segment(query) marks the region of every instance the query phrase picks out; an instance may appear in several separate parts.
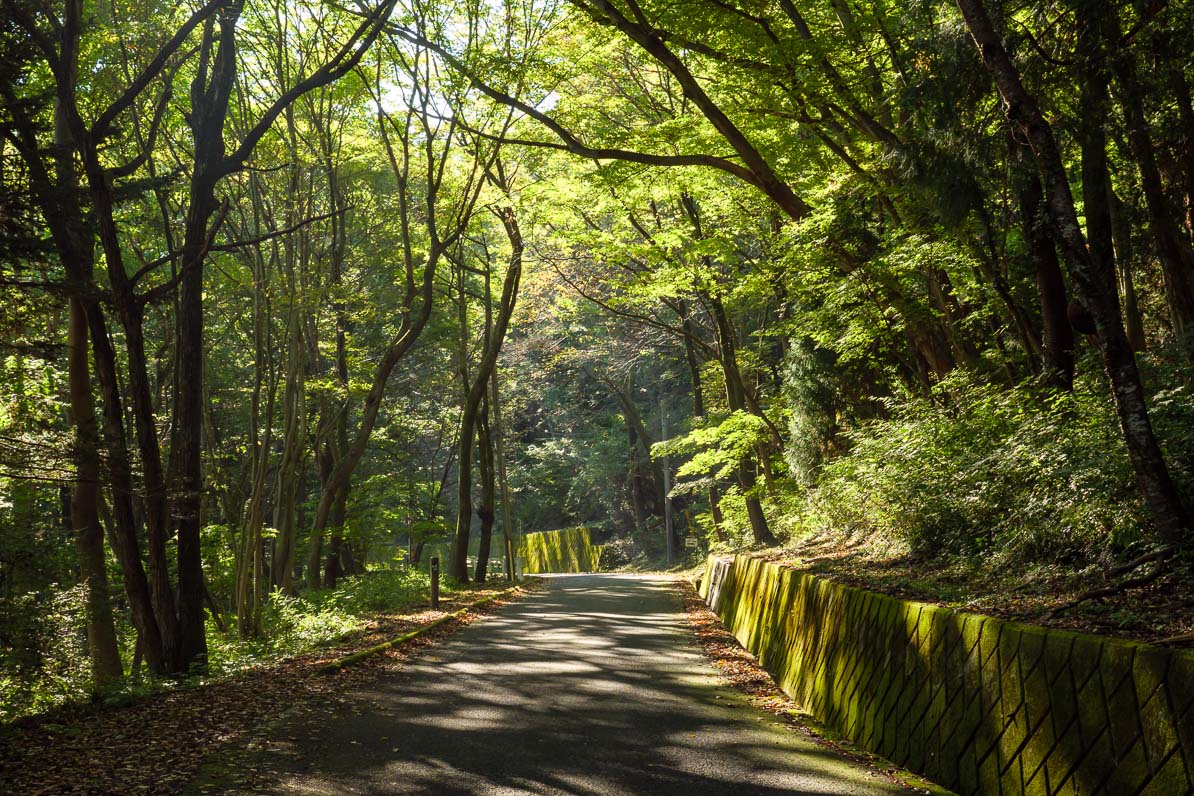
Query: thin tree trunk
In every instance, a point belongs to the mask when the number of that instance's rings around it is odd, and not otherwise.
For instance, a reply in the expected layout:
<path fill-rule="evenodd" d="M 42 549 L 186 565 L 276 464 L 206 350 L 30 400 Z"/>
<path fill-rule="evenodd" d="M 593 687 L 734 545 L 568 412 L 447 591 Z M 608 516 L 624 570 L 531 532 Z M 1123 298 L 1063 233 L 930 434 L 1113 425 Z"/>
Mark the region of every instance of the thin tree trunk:
<path fill-rule="evenodd" d="M 612 380 L 591 370 L 586 366 L 585 371 L 593 378 L 606 386 L 621 408 L 628 435 L 628 476 L 637 528 L 641 529 L 649 513 L 663 519 L 664 476 L 662 466 L 652 460 L 651 451 L 654 440 L 646 426 L 635 400 L 634 371 L 629 371 L 626 375 L 624 384 L 620 387 Z"/>
<path fill-rule="evenodd" d="M 273 350 L 269 321 L 270 309 L 267 262 L 257 249 L 252 253 L 253 286 L 254 385 L 250 416 L 251 472 L 253 476 L 248 508 L 242 525 L 240 555 L 238 562 L 236 601 L 238 629 L 242 637 L 260 635 L 260 596 L 262 584 L 262 529 L 264 525 L 268 475 L 272 456 L 275 389 Z M 259 188 L 259 180 L 255 175 L 250 177 L 250 190 L 254 211 L 255 230 L 260 230 L 263 212 Z M 266 391 L 264 424 L 261 415 L 261 393 L 264 387 Z"/>
<path fill-rule="evenodd" d="M 628 425 L 628 460 L 627 479 L 629 490 L 635 531 L 641 532 L 645 530 L 646 512 L 642 484 L 641 466 L 638 451 L 638 444 L 637 435 L 633 427 Z"/>
<path fill-rule="evenodd" d="M 1023 146 L 1012 140 L 1009 147 L 1016 181 L 1018 185 L 1017 196 L 1022 231 L 1027 243 L 1034 272 L 1042 319 L 1042 350 L 1044 371 L 1051 384 L 1066 391 L 1072 390 L 1074 371 L 1074 338 L 1067 314 L 1066 288 L 1049 222 L 1048 212 L 1040 182 L 1034 167 L 1025 161 L 1026 152 Z"/>
<path fill-rule="evenodd" d="M 696 333 L 695 326 L 689 316 L 689 306 L 682 300 L 679 304 L 680 319 L 684 334 L 682 338 L 685 351 L 685 360 L 689 370 L 690 376 L 694 417 L 702 419 L 705 415 L 705 404 L 700 370 L 701 362 L 697 354 L 694 339 Z"/>
<path fill-rule="evenodd" d="M 326 559 L 323 584 L 327 588 L 335 588 L 341 575 L 347 570 L 349 574 L 357 574 L 355 565 L 351 567 L 345 567 L 343 561 L 347 553 L 351 562 L 352 549 L 344 538 L 344 527 L 346 519 L 349 488 L 346 484 L 338 493 L 333 503 L 331 514 L 332 536 Z"/>
<path fill-rule="evenodd" d="M 468 292 L 466 288 L 466 269 L 462 260 L 456 264 L 457 305 L 457 369 L 460 380 L 460 396 L 461 416 L 457 444 L 457 484 L 465 486 L 458 492 L 471 501 L 471 480 L 473 439 L 470 431 L 467 451 L 462 445 L 468 417 L 469 396 L 471 385 L 469 361 L 470 333 L 468 306 Z M 482 352 L 488 345 L 491 332 L 491 314 L 489 290 L 487 286 L 484 298 L 487 319 L 484 328 L 485 338 L 482 342 Z M 458 511 L 464 515 L 471 532 L 471 503 L 458 504 Z M 458 567 L 466 574 L 462 582 L 467 582 L 467 555 L 469 544 L 467 532 L 462 554 L 465 562 Z M 453 574 L 457 569 L 454 563 L 457 554 L 454 535 L 451 558 L 446 569 Z M 489 264 L 487 263 L 486 284 L 489 284 Z M 460 524 L 458 520 L 456 531 L 458 535 Z"/>
<path fill-rule="evenodd" d="M 510 497 L 505 462 L 504 427 L 502 422 L 501 405 L 501 397 L 498 368 L 495 366 L 491 380 L 491 399 L 493 410 L 493 424 L 491 432 L 494 440 L 498 479 L 501 497 L 502 524 L 506 573 L 507 581 L 514 582 L 515 570 Z"/>
<path fill-rule="evenodd" d="M 1133 263 L 1132 220 L 1129 214 L 1129 209 L 1110 187 L 1108 191 L 1110 204 L 1113 238 L 1117 267 L 1116 271 L 1127 336 L 1134 352 L 1145 351 L 1146 341 L 1142 318 L 1136 294 L 1133 276 Z"/>
<path fill-rule="evenodd" d="M 460 429 L 458 474 L 458 512 L 452 552 L 452 576 L 461 582 L 468 581 L 467 560 L 472 511 L 471 478 L 472 453 L 478 408 L 488 388 L 488 384 L 506 334 L 517 297 L 522 268 L 523 242 L 516 215 L 512 207 L 506 207 L 497 211 L 510 244 L 511 254 L 504 280 L 494 327 L 472 380 L 462 413 Z"/>
<path fill-rule="evenodd" d="M 293 566 L 295 558 L 298 490 L 298 477 L 306 438 L 305 385 L 305 367 L 306 349 L 302 342 L 302 329 L 299 320 L 299 306 L 301 302 L 293 276 L 293 270 L 289 269 L 290 300 L 287 329 L 287 362 L 282 414 L 283 418 L 282 454 L 276 478 L 274 508 L 274 526 L 277 532 L 272 570 L 272 584 L 287 593 L 293 593 Z"/>
<path fill-rule="evenodd" d="M 1152 234 L 1155 241 L 1164 279 L 1166 301 L 1176 338 L 1183 338 L 1194 329 L 1194 255 L 1183 239 L 1177 219 L 1177 210 L 1171 207 L 1165 192 L 1143 106 L 1142 91 L 1138 81 L 1132 51 L 1127 51 L 1114 61 L 1119 88 L 1118 98 L 1124 113 L 1128 140 L 1139 170 Z M 1117 12 L 1113 10 L 1104 15 L 1111 20 Z"/>
<path fill-rule="evenodd" d="M 489 418 L 489 401 L 487 396 L 482 402 L 478 424 L 479 472 L 481 483 L 481 499 L 476 511 L 480 524 L 478 554 L 473 579 L 478 583 L 484 583 L 487 577 L 495 515 L 495 484 L 494 449 Z"/>
<path fill-rule="evenodd" d="M 297 236 L 289 235 L 283 238 L 282 250 L 288 300 L 287 323 L 287 357 L 283 412 L 283 450 L 277 478 L 275 503 L 276 555 L 272 583 L 288 594 L 293 594 L 298 528 L 298 504 L 302 497 L 299 487 L 299 470 L 303 463 L 307 443 L 306 412 L 306 371 L 309 345 L 314 348 L 315 342 L 307 339 L 304 319 L 306 301 L 304 244 L 306 236 L 304 231 Z M 288 228 L 299 222 L 310 199 L 304 199 L 303 168 L 299 162 L 300 148 L 294 110 L 288 106 L 284 113 L 286 144 L 291 160 L 288 175 L 288 189 L 292 199 L 286 206 L 285 224 Z M 313 547 L 318 548 L 323 532 L 322 528 L 310 534 Z M 280 80 L 284 70 L 278 66 Z M 316 550 L 315 561 L 321 560 Z"/>
<path fill-rule="evenodd" d="M 735 334 L 720 299 L 713 297 L 709 301 L 717 328 L 719 356 L 725 378 L 728 405 L 731 411 L 745 411 L 746 404 L 741 377 L 738 371 Z M 746 454 L 738 467 L 738 478 L 746 505 L 754 543 L 771 546 L 779 542 L 772 532 L 758 496 L 756 486 L 755 463 L 752 456 Z"/>

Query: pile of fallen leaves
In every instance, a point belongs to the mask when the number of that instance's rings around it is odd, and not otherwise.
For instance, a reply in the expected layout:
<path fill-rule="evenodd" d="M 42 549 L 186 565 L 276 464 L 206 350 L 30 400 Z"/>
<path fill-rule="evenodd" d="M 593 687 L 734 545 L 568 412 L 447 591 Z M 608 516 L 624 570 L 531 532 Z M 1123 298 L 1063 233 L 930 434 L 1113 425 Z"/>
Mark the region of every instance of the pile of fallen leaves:
<path fill-rule="evenodd" d="M 832 738 L 826 729 L 808 715 L 802 712 L 796 702 L 780 689 L 768 672 L 761 667 L 755 656 L 743 647 L 687 581 L 679 580 L 679 584 L 687 623 L 695 637 L 694 644 L 699 646 L 727 684 L 748 696 L 753 705 L 774 715 L 789 727 L 821 745 L 870 769 L 873 773 L 915 792 L 930 792 L 919 779 L 889 762 L 842 741 Z"/>
<path fill-rule="evenodd" d="M 301 702 L 323 700 L 399 666 L 425 648 L 509 601 L 497 600 L 333 676 L 319 673 L 320 666 L 433 621 L 474 601 L 499 593 L 501 588 L 464 590 L 443 601 L 438 612 L 424 607 L 411 613 L 378 616 L 369 622 L 364 633 L 341 646 L 310 652 L 210 683 L 148 696 L 129 706 L 116 708 L 93 705 L 71 706 L 0 729 L 0 794 L 174 794 L 194 776 L 205 757 L 236 741 L 260 723 Z"/>

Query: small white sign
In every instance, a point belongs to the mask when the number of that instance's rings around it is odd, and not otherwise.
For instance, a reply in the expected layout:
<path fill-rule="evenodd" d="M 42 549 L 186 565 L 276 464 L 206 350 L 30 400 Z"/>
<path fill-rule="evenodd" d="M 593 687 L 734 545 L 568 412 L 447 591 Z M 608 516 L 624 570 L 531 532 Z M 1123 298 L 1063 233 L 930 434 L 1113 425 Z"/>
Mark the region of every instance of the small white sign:
<path fill-rule="evenodd" d="M 697 540 L 694 536 L 685 537 L 685 548 L 691 549 L 695 549 L 698 545 Z"/>

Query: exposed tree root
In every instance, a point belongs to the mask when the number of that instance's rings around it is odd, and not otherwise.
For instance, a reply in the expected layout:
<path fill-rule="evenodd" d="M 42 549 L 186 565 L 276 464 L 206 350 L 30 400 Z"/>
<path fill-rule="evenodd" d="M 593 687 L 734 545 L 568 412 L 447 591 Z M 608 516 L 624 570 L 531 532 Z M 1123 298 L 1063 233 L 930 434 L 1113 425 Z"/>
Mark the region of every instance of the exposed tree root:
<path fill-rule="evenodd" d="M 1188 633 L 1171 636 L 1160 640 L 1156 643 L 1162 646 L 1194 643 L 1194 633 Z"/>
<path fill-rule="evenodd" d="M 1135 571 L 1146 564 L 1153 564 L 1145 573 L 1122 579 L 1118 582 L 1086 591 L 1067 602 L 1052 608 L 1043 615 L 1044 620 L 1052 619 L 1059 614 L 1072 609 L 1088 601 L 1117 595 L 1132 589 L 1151 584 L 1167 570 L 1170 556 L 1176 550 L 1171 545 L 1151 552 L 1107 571 L 1109 575 L 1125 574 Z"/>
<path fill-rule="evenodd" d="M 1106 571 L 1108 576 L 1117 576 L 1131 572 L 1149 562 L 1166 558 L 1177 550 L 1173 545 L 1167 545 L 1144 554 L 1128 562 L 1110 568 Z"/>

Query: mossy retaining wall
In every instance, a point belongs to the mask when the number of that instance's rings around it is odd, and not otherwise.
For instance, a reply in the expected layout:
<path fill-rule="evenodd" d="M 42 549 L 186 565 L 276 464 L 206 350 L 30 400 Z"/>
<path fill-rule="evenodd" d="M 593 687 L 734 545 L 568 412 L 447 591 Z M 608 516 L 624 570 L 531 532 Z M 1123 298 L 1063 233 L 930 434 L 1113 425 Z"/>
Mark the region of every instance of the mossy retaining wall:
<path fill-rule="evenodd" d="M 527 574 L 548 573 L 582 573 L 599 571 L 603 547 L 592 544 L 589 528 L 578 527 L 553 531 L 530 533 L 523 536 L 519 545 L 518 555 L 522 563 L 522 571 Z"/>
<path fill-rule="evenodd" d="M 1194 655 L 1148 645 L 1038 627 L 888 597 L 835 583 L 793 569 L 742 556 L 709 559 L 699 587 L 708 604 L 802 708 L 853 742 L 961 794 L 1194 794 Z"/>

